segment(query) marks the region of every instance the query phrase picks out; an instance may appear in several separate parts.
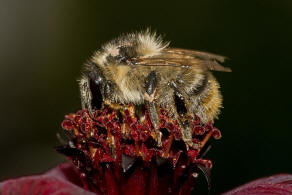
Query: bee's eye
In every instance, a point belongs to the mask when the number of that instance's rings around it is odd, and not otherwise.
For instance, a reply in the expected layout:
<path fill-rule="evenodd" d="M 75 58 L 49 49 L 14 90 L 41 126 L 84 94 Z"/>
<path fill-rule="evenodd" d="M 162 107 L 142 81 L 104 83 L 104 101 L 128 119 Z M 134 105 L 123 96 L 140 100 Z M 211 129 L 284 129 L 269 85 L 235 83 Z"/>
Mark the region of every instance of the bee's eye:
<path fill-rule="evenodd" d="M 91 103 L 93 108 L 96 109 L 101 109 L 102 105 L 103 97 L 102 98 L 101 87 L 102 79 L 101 77 L 97 77 L 97 78 L 93 80 L 94 79 L 90 79 L 90 89 L 92 96 L 92 98 Z"/>
<path fill-rule="evenodd" d="M 96 85 L 100 85 L 103 79 L 100 77 L 99 77 L 95 79 L 94 82 Z"/>

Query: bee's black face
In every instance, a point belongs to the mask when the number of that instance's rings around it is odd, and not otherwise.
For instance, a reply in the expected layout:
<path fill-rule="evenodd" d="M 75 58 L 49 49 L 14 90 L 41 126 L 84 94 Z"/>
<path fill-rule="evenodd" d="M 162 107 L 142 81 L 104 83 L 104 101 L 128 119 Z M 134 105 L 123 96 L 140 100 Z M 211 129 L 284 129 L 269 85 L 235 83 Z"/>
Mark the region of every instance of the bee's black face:
<path fill-rule="evenodd" d="M 92 108 L 96 109 L 100 109 L 102 106 L 103 97 L 101 91 L 101 82 L 100 84 L 99 79 L 94 79 L 96 80 L 90 79 L 90 84 L 89 82 L 90 88 L 90 89 L 92 96 L 91 104 Z"/>
<path fill-rule="evenodd" d="M 95 109 L 101 109 L 103 100 L 104 99 L 103 95 L 102 90 L 104 87 L 105 78 L 104 77 L 99 69 L 94 66 L 90 66 L 95 68 L 94 69 L 94 70 L 88 73 L 89 81 L 89 88 L 92 95 L 91 106 Z"/>

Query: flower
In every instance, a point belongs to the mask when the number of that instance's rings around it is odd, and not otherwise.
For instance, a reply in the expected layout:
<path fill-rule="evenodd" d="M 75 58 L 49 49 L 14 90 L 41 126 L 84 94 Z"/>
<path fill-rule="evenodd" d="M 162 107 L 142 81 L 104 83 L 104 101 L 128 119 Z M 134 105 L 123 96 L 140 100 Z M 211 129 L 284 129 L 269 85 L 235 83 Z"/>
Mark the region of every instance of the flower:
<path fill-rule="evenodd" d="M 41 175 L 22 177 L 23 178 L 13 179 L 7 180 L 1 183 L 0 184 L 0 194 L 3 195 L 63 195 L 94 195 L 94 193 L 88 191 L 82 188 L 80 182 L 79 175 L 75 167 L 73 167 L 71 163 L 64 163 L 66 164 L 61 164 L 49 171 Z"/>
<path fill-rule="evenodd" d="M 161 141 L 161 145 L 159 145 L 157 134 L 150 120 L 149 114 L 146 108 L 140 109 L 139 118 L 133 104 L 123 108 L 122 111 L 108 107 L 94 112 L 91 116 L 87 110 L 81 110 L 73 114 L 66 115 L 65 119 L 61 125 L 69 135 L 70 140 L 68 144 L 57 148 L 58 151 L 68 157 L 78 169 L 85 189 L 101 194 L 190 194 L 193 189 L 195 181 L 201 171 L 209 182 L 210 169 L 212 168 L 212 161 L 203 158 L 208 148 L 207 142 L 212 136 L 216 139 L 220 139 L 221 135 L 220 131 L 212 126 L 212 121 L 206 124 L 202 124 L 196 115 L 188 119 L 189 125 L 192 130 L 193 146 L 191 147 L 184 142 L 179 122 L 170 117 L 168 113 L 165 109 L 160 109 L 160 124 L 159 129 L 162 134 Z"/>
<path fill-rule="evenodd" d="M 239 187 L 228 192 L 223 194 L 224 195 L 291 195 L 292 193 L 292 175 L 290 174 L 278 174 L 280 175 L 276 175 L 264 178 L 259 179 L 248 183 Z"/>
<path fill-rule="evenodd" d="M 58 152 L 62 153 L 68 158 L 69 162 L 62 164 L 42 175 L 30 176 L 4 181 L 0 184 L 1 195 L 15 194 L 30 195 L 45 195 L 49 194 L 68 195 L 91 195 L 95 194 L 104 195 L 150 195 L 166 194 L 170 195 L 183 194 L 191 194 L 194 188 L 200 188 L 205 186 L 195 186 L 197 177 L 202 173 L 207 180 L 210 188 L 210 170 L 212 166 L 211 160 L 205 159 L 205 155 L 209 148 L 208 140 L 212 137 L 218 140 L 221 136 L 220 131 L 213 126 L 212 122 L 202 124 L 199 117 L 195 115 L 186 120 L 191 129 L 193 147 L 183 140 L 182 131 L 178 121 L 174 120 L 165 109 L 160 109 L 159 117 L 160 121 L 159 130 L 162 134 L 160 146 L 157 133 L 153 127 L 146 108 L 140 108 L 139 115 L 134 105 L 127 105 L 122 110 L 108 107 L 90 114 L 87 110 L 81 110 L 65 116 L 62 126 L 69 138 L 67 143 L 56 148 Z M 257 180 L 225 193 L 225 195 L 260 194 L 292 194 L 292 175 L 283 174 Z"/>

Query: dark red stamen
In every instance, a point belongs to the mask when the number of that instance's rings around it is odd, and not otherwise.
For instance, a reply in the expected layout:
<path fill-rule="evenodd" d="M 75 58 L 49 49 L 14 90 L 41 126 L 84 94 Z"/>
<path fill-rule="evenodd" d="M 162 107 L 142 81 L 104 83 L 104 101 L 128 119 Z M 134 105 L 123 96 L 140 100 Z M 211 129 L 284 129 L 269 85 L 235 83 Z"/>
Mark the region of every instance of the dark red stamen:
<path fill-rule="evenodd" d="M 82 181 L 86 189 L 108 195 L 117 194 L 134 194 L 139 192 L 139 194 L 165 194 L 190 193 L 193 186 L 192 182 L 195 178 L 191 175 L 198 175 L 198 170 L 195 165 L 205 166 L 209 170 L 212 166 L 211 161 L 199 158 L 201 151 L 212 135 L 216 139 L 220 138 L 221 134 L 219 130 L 213 127 L 212 122 L 206 124 L 202 124 L 199 117 L 195 115 L 189 119 L 193 134 L 193 143 L 196 145 L 191 149 L 182 139 L 182 131 L 178 122 L 169 116 L 167 110 L 161 108 L 160 115 L 159 129 L 162 133 L 162 146 L 157 145 L 157 137 L 154 129 L 151 123 L 147 109 L 144 109 L 143 117 L 138 118 L 134 112 L 134 106 L 125 106 L 124 110 L 116 110 L 109 108 L 93 112 L 94 119 L 91 118 L 87 110 L 81 110 L 73 114 L 66 115 L 62 125 L 63 129 L 76 136 L 71 137 L 71 143 L 68 147 L 75 147 L 77 152 L 64 154 L 71 158 L 73 163 L 80 169 Z"/>

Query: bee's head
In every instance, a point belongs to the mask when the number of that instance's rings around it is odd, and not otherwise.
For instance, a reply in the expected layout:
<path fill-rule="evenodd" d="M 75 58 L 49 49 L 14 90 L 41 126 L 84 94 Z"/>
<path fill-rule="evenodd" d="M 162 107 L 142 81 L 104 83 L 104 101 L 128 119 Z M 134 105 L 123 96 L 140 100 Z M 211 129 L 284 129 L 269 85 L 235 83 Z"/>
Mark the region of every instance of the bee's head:
<path fill-rule="evenodd" d="M 148 30 L 142 32 L 134 33 L 123 35 L 118 38 L 111 41 L 103 46 L 101 50 L 97 51 L 93 57 L 93 61 L 100 66 L 106 66 L 109 64 L 119 65 L 123 65 L 128 64 L 127 62 L 133 58 L 142 57 L 147 57 L 154 56 L 160 54 L 161 50 L 168 46 L 169 43 L 164 43 L 161 38 L 161 37 L 156 35 L 156 33 L 152 33 Z"/>

